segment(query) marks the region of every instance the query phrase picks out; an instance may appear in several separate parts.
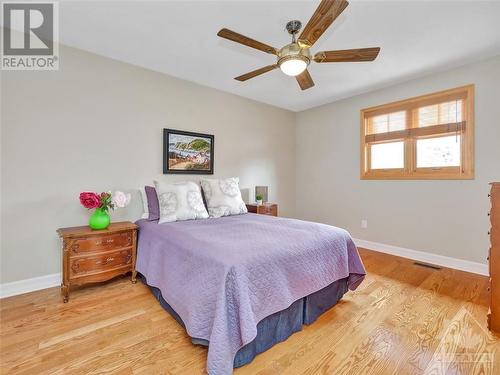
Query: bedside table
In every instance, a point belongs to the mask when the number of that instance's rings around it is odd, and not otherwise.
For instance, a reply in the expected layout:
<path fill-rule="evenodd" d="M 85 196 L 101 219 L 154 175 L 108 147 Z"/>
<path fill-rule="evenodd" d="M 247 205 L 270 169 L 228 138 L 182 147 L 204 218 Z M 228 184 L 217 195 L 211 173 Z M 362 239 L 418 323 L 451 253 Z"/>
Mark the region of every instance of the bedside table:
<path fill-rule="evenodd" d="M 63 253 L 62 262 L 63 278 L 61 286 L 61 292 L 64 302 L 68 301 L 71 286 L 104 281 L 125 273 L 132 272 L 132 282 L 136 283 L 136 270 L 135 272 L 137 230 L 138 226 L 130 222 L 119 222 L 110 224 L 106 230 L 93 230 L 87 226 L 61 228 L 56 230 L 63 242 Z"/>
<path fill-rule="evenodd" d="M 278 206 L 277 204 L 269 203 L 265 203 L 261 205 L 253 204 L 246 204 L 246 205 L 248 212 L 272 216 L 278 216 Z"/>

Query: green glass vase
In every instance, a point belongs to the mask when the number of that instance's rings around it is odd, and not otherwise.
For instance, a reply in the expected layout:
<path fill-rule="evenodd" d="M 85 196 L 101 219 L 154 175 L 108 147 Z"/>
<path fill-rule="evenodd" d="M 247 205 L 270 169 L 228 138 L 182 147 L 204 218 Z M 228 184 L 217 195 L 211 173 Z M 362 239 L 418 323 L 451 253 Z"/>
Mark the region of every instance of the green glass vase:
<path fill-rule="evenodd" d="M 110 217 L 106 210 L 105 210 L 101 208 L 96 208 L 93 214 L 90 216 L 89 221 L 89 226 L 94 230 L 102 230 L 108 228 L 108 227 L 110 223 Z"/>

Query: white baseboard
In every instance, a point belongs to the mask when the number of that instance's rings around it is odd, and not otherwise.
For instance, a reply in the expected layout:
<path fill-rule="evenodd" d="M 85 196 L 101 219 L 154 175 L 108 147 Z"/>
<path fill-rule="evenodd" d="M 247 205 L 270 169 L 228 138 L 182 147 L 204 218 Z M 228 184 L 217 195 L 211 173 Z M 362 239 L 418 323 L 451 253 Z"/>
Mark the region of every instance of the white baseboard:
<path fill-rule="evenodd" d="M 477 274 L 489 276 L 489 272 L 488 265 L 480 263 L 430 253 L 394 246 L 370 241 L 359 239 L 354 239 L 356 246 L 376 251 L 427 263 Z"/>
<path fill-rule="evenodd" d="M 52 287 L 59 286 L 61 282 L 61 273 L 57 273 L 44 276 L 27 279 L 1 284 L 0 285 L 0 298 L 3 298 L 26 293 L 34 291 L 48 288 Z"/>

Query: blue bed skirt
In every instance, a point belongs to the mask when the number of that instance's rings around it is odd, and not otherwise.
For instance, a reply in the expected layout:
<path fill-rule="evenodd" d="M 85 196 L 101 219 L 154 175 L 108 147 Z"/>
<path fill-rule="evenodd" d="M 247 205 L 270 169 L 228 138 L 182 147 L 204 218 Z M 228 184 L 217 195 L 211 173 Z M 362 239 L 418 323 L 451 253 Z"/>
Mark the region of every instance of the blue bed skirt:
<path fill-rule="evenodd" d="M 294 333 L 301 330 L 303 324 L 311 324 L 323 313 L 336 304 L 348 290 L 346 277 L 335 282 L 317 292 L 295 301 L 292 305 L 285 309 L 269 316 L 260 321 L 257 326 L 257 335 L 255 339 L 240 349 L 237 353 L 234 360 L 234 367 L 240 367 L 252 361 L 256 355 L 267 350 L 276 344 L 285 340 Z M 184 323 L 180 317 L 174 310 L 163 298 L 161 292 L 158 288 L 148 285 L 156 299 L 160 302 L 161 306 L 167 311 L 176 319 L 178 323 L 185 327 Z M 209 342 L 207 340 L 196 338 L 192 338 L 193 344 L 208 346 Z M 140 278 L 147 284 L 147 282 L 144 277 Z"/>

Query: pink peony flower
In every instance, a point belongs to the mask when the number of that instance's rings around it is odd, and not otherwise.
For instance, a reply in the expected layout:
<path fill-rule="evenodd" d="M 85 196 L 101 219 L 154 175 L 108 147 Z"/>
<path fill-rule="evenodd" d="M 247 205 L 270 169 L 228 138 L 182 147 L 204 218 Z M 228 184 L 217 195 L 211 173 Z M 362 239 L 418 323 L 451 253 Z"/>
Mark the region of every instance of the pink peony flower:
<path fill-rule="evenodd" d="M 117 191 L 113 194 L 112 201 L 116 207 L 122 208 L 127 206 L 130 202 L 131 198 L 131 194 L 126 194 L 120 191 Z"/>
<path fill-rule="evenodd" d="M 100 199 L 98 195 L 92 192 L 84 192 L 80 193 L 80 202 L 85 208 L 90 209 L 97 208 L 101 205 Z"/>

